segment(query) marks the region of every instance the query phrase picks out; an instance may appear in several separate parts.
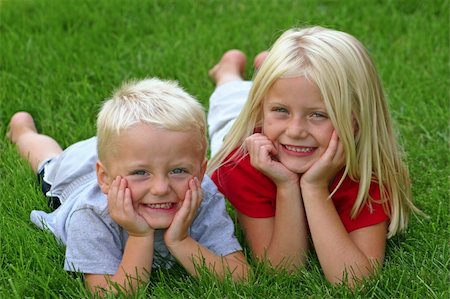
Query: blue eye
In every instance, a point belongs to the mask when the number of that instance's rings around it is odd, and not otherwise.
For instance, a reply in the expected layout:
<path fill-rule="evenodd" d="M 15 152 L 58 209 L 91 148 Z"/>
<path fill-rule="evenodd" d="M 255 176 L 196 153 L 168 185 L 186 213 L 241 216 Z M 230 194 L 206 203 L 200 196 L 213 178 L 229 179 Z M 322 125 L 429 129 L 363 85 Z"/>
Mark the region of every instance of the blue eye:
<path fill-rule="evenodd" d="M 137 175 L 141 176 L 149 174 L 146 172 L 148 171 L 142 170 L 136 170 L 132 172 L 132 175 Z"/>
<path fill-rule="evenodd" d="M 321 112 L 314 112 L 310 115 L 314 118 L 328 118 L 328 117 L 325 113 Z"/>
<path fill-rule="evenodd" d="M 172 170 L 171 173 L 172 174 L 178 174 L 187 173 L 187 170 L 183 168 L 176 168 Z"/>
<path fill-rule="evenodd" d="M 277 112 L 284 113 L 288 113 L 288 110 L 286 108 L 280 107 L 274 107 L 273 106 L 272 111 Z"/>

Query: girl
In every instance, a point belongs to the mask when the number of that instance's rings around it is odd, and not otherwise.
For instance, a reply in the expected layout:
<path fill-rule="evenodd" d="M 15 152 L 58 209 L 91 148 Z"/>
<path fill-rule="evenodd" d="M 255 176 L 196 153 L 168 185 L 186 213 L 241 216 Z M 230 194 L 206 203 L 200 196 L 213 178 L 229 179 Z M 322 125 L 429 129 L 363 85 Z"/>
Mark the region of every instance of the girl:
<path fill-rule="evenodd" d="M 264 52 L 257 56 L 254 63 L 257 71 L 253 84 L 242 80 L 246 57 L 241 51 L 229 50 L 209 73 L 218 85 L 210 100 L 210 109 L 208 117 L 212 154 L 209 170 L 215 182 L 236 210 L 237 216 L 253 254 L 260 259 L 267 259 L 272 266 L 293 270 L 302 265 L 307 251 L 309 233 L 326 278 L 333 283 L 348 281 L 351 285 L 356 281 L 373 273 L 384 260 L 386 239 L 405 229 L 407 225 L 409 212 L 417 210 L 411 201 L 410 182 L 407 168 L 402 160 L 379 77 L 366 49 L 357 39 L 346 33 L 319 27 L 289 30 L 280 36 L 268 53 Z"/>

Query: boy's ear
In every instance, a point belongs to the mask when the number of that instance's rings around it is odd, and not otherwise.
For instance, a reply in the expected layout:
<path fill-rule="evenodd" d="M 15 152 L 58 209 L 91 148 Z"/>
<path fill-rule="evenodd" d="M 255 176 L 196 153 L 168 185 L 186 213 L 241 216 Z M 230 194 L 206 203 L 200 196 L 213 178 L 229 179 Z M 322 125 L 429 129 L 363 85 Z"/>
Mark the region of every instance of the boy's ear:
<path fill-rule="evenodd" d="M 97 159 L 96 166 L 96 171 L 98 184 L 101 190 L 104 194 L 107 194 L 109 192 L 110 182 L 109 176 L 106 169 L 103 164 L 99 161 Z"/>

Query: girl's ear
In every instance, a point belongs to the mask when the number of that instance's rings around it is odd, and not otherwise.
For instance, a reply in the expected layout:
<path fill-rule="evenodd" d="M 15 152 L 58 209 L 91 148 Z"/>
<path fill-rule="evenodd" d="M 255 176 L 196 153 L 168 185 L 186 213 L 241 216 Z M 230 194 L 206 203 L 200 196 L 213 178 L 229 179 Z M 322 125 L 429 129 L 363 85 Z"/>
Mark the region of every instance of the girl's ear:
<path fill-rule="evenodd" d="M 97 161 L 96 164 L 96 171 L 98 184 L 101 190 L 104 194 L 107 194 L 109 192 L 110 182 L 111 184 L 110 179 L 106 169 L 103 164 L 99 161 Z"/>
<path fill-rule="evenodd" d="M 356 136 L 359 130 L 359 126 L 357 121 L 355 117 L 353 117 L 353 128 L 354 136 Z"/>

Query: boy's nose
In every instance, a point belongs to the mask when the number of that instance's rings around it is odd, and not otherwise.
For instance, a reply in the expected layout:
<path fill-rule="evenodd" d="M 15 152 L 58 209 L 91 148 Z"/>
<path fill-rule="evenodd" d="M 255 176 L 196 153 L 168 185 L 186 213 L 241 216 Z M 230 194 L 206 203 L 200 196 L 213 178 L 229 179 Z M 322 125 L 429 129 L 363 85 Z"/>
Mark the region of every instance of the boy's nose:
<path fill-rule="evenodd" d="M 169 189 L 169 183 L 167 178 L 163 177 L 156 177 L 149 183 L 151 184 L 150 189 L 150 190 L 153 195 L 160 196 L 167 194 Z"/>

